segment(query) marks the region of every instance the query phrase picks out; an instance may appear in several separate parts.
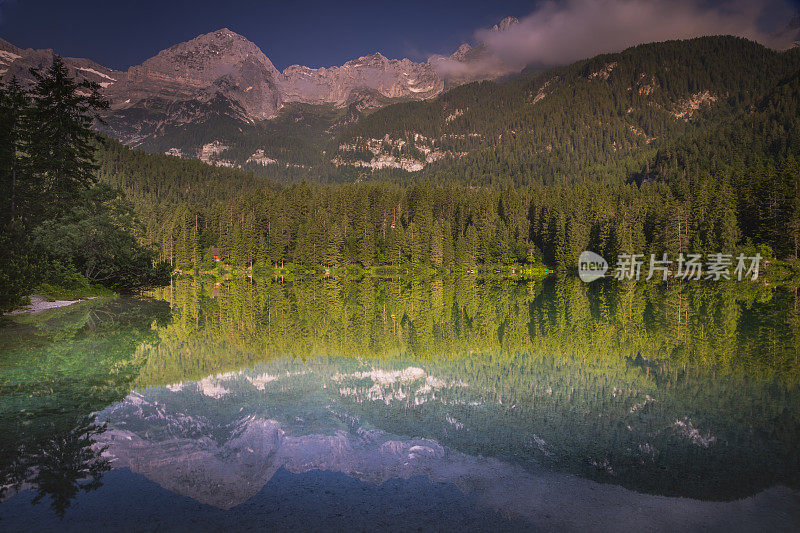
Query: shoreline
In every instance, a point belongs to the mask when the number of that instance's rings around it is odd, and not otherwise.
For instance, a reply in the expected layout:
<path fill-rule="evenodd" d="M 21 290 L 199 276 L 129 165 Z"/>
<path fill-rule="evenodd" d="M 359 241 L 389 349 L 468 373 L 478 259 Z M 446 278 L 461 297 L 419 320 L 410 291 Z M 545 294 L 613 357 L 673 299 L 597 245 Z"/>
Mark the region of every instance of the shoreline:
<path fill-rule="evenodd" d="M 73 300 L 55 300 L 51 301 L 40 295 L 34 294 L 30 296 L 30 303 L 25 306 L 6 313 L 2 316 L 13 316 L 25 314 L 35 314 L 52 309 L 64 307 L 77 303 L 86 301 L 100 297 L 98 296 L 94 296 Z"/>

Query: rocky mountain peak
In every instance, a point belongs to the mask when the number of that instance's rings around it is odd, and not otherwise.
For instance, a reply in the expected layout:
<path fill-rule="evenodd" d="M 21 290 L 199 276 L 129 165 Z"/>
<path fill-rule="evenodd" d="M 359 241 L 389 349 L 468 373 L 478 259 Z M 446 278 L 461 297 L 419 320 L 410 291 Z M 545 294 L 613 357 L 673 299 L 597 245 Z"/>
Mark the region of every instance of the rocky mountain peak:
<path fill-rule="evenodd" d="M 22 49 L 0 38 L 0 81 L 6 82 L 15 77 L 23 86 L 32 84 L 34 80 L 30 73 L 30 69 L 48 69 L 52 63 L 55 55 L 53 49 Z M 98 83 L 102 89 L 114 83 L 121 73 L 105 67 L 85 58 L 63 57 L 63 61 L 69 70 L 70 75 L 80 81 L 88 81 Z"/>
<path fill-rule="evenodd" d="M 360 57 L 357 59 L 346 62 L 343 66 L 357 67 L 362 66 L 381 66 L 385 64 L 390 61 L 384 56 L 379 52 Z"/>
<path fill-rule="evenodd" d="M 114 109 L 129 107 L 143 100 L 155 98 L 168 101 L 181 101 L 195 99 L 208 102 L 218 93 L 240 105 L 250 117 L 261 119 L 272 117 L 280 106 L 280 97 L 275 87 L 281 75 L 259 47 L 244 37 L 228 29 L 224 28 L 169 47 L 139 65 L 130 68 L 123 78 L 107 91 Z"/>
<path fill-rule="evenodd" d="M 428 63 L 446 82 L 448 86 L 452 86 L 479 80 L 495 79 L 508 74 L 516 70 L 504 64 L 497 56 L 496 58 L 485 42 L 480 42 L 472 46 L 466 43 L 462 44 L 450 57 L 437 54 L 433 55 L 428 59 Z M 504 32 L 520 23 L 515 17 L 506 17 L 490 28 L 490 32 Z"/>
<path fill-rule="evenodd" d="M 171 76 L 174 71 L 203 76 L 219 77 L 221 71 L 231 70 L 235 66 L 247 61 L 260 64 L 273 74 L 278 73 L 271 61 L 266 57 L 259 47 L 244 37 L 226 28 L 201 35 L 189 41 L 177 44 L 160 52 L 154 57 L 145 61 L 140 67 L 150 70 L 161 71 L 168 70 Z"/>
<path fill-rule="evenodd" d="M 24 50 L 1 38 L 0 39 L 0 51 L 4 51 L 9 52 L 16 54 L 21 54 Z"/>
<path fill-rule="evenodd" d="M 499 32 L 507 31 L 511 27 L 519 23 L 519 21 L 517 18 L 509 16 L 502 19 L 499 23 L 494 25 L 491 29 L 492 31 Z"/>
<path fill-rule="evenodd" d="M 455 60 L 460 61 L 465 60 L 472 49 L 472 46 L 466 43 L 462 43 L 459 47 L 450 57 Z"/>
<path fill-rule="evenodd" d="M 402 98 L 413 98 L 418 99 L 438 95 L 443 89 L 443 84 L 427 64 L 416 63 L 406 59 L 389 59 L 379 52 L 346 62 L 341 68 L 336 66 L 316 69 L 294 65 L 284 70 L 281 88 L 285 102 L 298 102 L 314 104 L 332 103 L 341 106 L 348 105 L 357 101 L 368 107 L 379 105 L 389 99 Z"/>
<path fill-rule="evenodd" d="M 198 36 L 198 39 L 203 37 L 208 38 L 223 40 L 241 40 L 249 42 L 246 38 L 239 34 L 233 31 L 226 27 Z"/>
<path fill-rule="evenodd" d="M 172 46 L 163 52 L 182 57 L 191 53 L 207 59 L 215 56 L 220 56 L 227 59 L 243 59 L 246 55 L 251 55 L 266 63 L 272 64 L 257 45 L 241 35 L 226 28 L 200 35 L 194 39 Z"/>
<path fill-rule="evenodd" d="M 444 91 L 447 83 L 451 85 L 473 79 L 472 68 L 485 54 L 484 45 L 463 44 L 453 56 L 442 60 L 468 64 L 468 74 L 463 76 L 446 76 L 437 69 L 438 62 L 419 63 L 408 59 L 391 59 L 378 52 L 366 55 L 337 66 L 315 68 L 293 65 L 280 72 L 256 44 L 228 28 L 222 28 L 169 47 L 125 72 L 113 71 L 88 60 L 66 58 L 76 77 L 97 82 L 112 105 L 102 130 L 128 144 L 140 145 L 162 136 L 179 135 L 168 130 L 203 124 L 220 118 L 239 124 L 274 118 L 286 104 L 334 105 L 340 107 L 355 105 L 357 109 L 382 106 L 398 100 L 420 100 L 436 96 Z M 52 51 L 22 50 L 0 39 L 0 80 L 27 74 L 30 67 L 45 66 L 52 61 Z M 497 25 L 498 31 L 516 23 L 516 19 L 506 18 Z"/>
<path fill-rule="evenodd" d="M 4 40 L 0 38 L 0 76 L 6 73 L 13 62 L 24 54 L 25 51 Z"/>

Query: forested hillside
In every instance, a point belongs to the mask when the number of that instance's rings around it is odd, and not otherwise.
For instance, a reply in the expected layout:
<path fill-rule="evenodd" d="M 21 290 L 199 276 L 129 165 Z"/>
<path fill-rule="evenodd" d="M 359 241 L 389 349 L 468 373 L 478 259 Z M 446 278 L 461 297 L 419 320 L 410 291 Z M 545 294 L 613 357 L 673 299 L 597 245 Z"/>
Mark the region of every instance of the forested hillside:
<path fill-rule="evenodd" d="M 756 98 L 735 107 L 729 115 L 717 119 L 689 134 L 663 143 L 648 170 L 641 175 L 646 178 L 667 179 L 678 179 L 704 173 L 715 173 L 735 169 L 742 171 L 758 165 L 778 163 L 800 154 L 800 71 L 796 67 L 793 72 L 780 80 Z"/>
<path fill-rule="evenodd" d="M 468 269 L 544 263 L 552 267 L 571 268 L 582 250 L 591 249 L 611 258 L 620 253 L 751 251 L 755 245 L 766 245 L 782 257 L 796 257 L 800 243 L 800 162 L 791 158 L 777 166 L 766 165 L 713 176 L 705 173 L 687 180 L 617 183 L 590 181 L 572 185 L 499 186 L 472 187 L 453 181 L 407 185 L 395 182 L 373 182 L 336 185 L 305 183 L 285 185 L 237 170 L 212 168 L 197 162 L 132 152 L 112 142 L 105 152 L 100 175 L 126 190 L 144 216 L 147 239 L 161 247 L 161 258 L 180 269 L 214 266 L 209 249 L 216 245 L 225 263 L 242 267 L 291 263 L 312 267 L 426 265 L 438 268 Z"/>
<path fill-rule="evenodd" d="M 455 88 L 436 100 L 391 106 L 371 114 L 339 136 L 335 144 L 345 161 L 372 160 L 380 154 L 411 158 L 427 163 L 420 175 L 438 180 L 448 178 L 479 185 L 497 182 L 517 185 L 563 183 L 602 179 L 619 182 L 650 170 L 659 148 L 696 144 L 702 154 L 720 135 L 727 141 L 726 152 L 731 154 L 730 145 L 743 146 L 749 160 L 785 156 L 787 151 L 778 149 L 796 117 L 790 79 L 800 69 L 800 51 L 777 52 L 750 41 L 732 37 L 711 37 L 641 45 L 616 54 L 603 55 L 531 77 L 522 77 L 503 83 L 484 82 Z"/>
<path fill-rule="evenodd" d="M 307 118 L 312 106 L 298 107 L 274 124 L 264 140 L 297 155 L 298 164 L 251 164 L 258 172 L 230 169 L 172 157 L 133 152 L 113 141 L 105 142 L 99 156 L 101 178 L 125 190 L 145 217 L 147 239 L 161 248 L 161 257 L 180 269 L 212 266 L 210 247 L 217 246 L 224 262 L 236 266 L 295 264 L 328 268 L 346 265 L 425 265 L 448 270 L 545 263 L 549 267 L 571 268 L 581 251 L 588 248 L 612 258 L 621 253 L 752 251 L 759 245 L 764 253 L 790 258 L 800 255 L 800 178 L 798 122 L 800 51 L 778 53 L 741 38 L 711 37 L 639 46 L 618 54 L 604 55 L 535 76 L 500 83 L 486 82 L 457 87 L 435 100 L 393 105 L 364 116 L 352 108 L 349 120 L 337 122 L 338 140 L 325 151 L 338 167 L 315 155 L 310 147 L 325 137 L 312 132 L 335 118 L 334 114 Z M 366 163 L 378 157 L 431 162 L 418 172 L 370 168 Z M 304 142 L 292 140 L 303 131 Z M 246 155 L 255 145 L 239 149 Z"/>
<path fill-rule="evenodd" d="M 560 183 L 604 179 L 645 179 L 673 151 L 691 150 L 697 142 L 719 145 L 718 137 L 748 145 L 748 159 L 786 155 L 768 144 L 782 143 L 782 129 L 797 116 L 790 107 L 769 104 L 784 99 L 800 66 L 800 51 L 777 52 L 751 41 L 733 37 L 708 37 L 642 45 L 618 53 L 603 55 L 546 71 L 535 70 L 506 81 L 473 83 L 455 88 L 434 99 L 395 104 L 376 110 L 362 110 L 355 104 L 343 109 L 329 105 L 289 104 L 270 120 L 243 122 L 234 108 L 179 124 L 162 125 L 146 112 L 138 120 L 142 128 L 155 131 L 126 131 L 123 138 L 145 136 L 136 146 L 147 151 L 202 159 L 215 165 L 244 168 L 281 181 L 341 182 L 392 177 L 405 180 L 448 179 L 479 185 L 497 182 L 521 185 Z M 125 117 L 125 123 L 137 123 L 136 117 Z M 197 113 L 187 108 L 187 117 Z"/>

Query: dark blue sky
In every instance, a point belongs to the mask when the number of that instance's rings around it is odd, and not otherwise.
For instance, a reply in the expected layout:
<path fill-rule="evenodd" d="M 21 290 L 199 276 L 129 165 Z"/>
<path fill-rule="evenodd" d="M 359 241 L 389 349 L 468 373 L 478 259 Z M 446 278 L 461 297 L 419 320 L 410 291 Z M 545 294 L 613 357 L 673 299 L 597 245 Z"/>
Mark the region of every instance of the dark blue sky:
<path fill-rule="evenodd" d="M 476 28 L 490 26 L 508 15 L 522 17 L 535 9 L 537 0 L 467 0 L 459 2 L 432 0 L 404 0 L 388 2 L 373 0 L 339 2 L 332 0 L 132 0 L 124 1 L 0 0 L 0 37 L 24 48 L 52 48 L 64 56 L 87 57 L 109 67 L 123 69 L 138 63 L 171 45 L 226 26 L 255 42 L 280 69 L 292 64 L 301 64 L 313 67 L 336 65 L 365 54 L 379 51 L 388 57 L 422 59 L 433 53 L 451 53 L 461 42 L 470 41 Z M 800 0 L 786 0 L 797 6 Z"/>
<path fill-rule="evenodd" d="M 87 57 L 109 67 L 121 69 L 140 62 L 168 46 L 225 26 L 258 44 L 269 58 L 281 69 L 291 64 L 301 64 L 315 67 L 336 65 L 365 54 L 380 51 L 387 56 L 421 58 L 435 52 L 452 52 L 460 43 L 470 39 L 476 28 L 496 23 L 506 15 L 519 16 L 529 13 L 536 4 L 530 0 L 478 1 L 457 2 L 406 0 L 387 2 L 376 0 L 338 2 L 334 0 L 180 0 L 76 1 L 60 0 L 0 0 L 0 37 L 22 48 L 52 48 L 64 56 Z"/>

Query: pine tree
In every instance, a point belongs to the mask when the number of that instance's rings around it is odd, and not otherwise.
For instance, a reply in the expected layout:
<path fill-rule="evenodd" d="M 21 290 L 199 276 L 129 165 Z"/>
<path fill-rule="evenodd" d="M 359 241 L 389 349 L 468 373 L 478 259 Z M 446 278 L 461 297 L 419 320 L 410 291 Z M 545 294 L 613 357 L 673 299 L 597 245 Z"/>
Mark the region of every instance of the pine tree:
<path fill-rule="evenodd" d="M 445 220 L 443 226 L 442 260 L 443 265 L 447 267 L 452 267 L 455 259 L 455 252 L 454 248 L 452 226 L 449 220 Z"/>
<path fill-rule="evenodd" d="M 97 167 L 93 160 L 98 138 L 91 127 L 99 111 L 108 107 L 108 103 L 99 94 L 99 84 L 87 82 L 76 83 L 69 75 L 67 67 L 59 56 L 55 56 L 52 65 L 44 74 L 32 69 L 35 82 L 32 92 L 33 105 L 30 111 L 30 129 L 26 144 L 26 151 L 29 155 L 30 179 L 34 181 L 31 187 L 39 196 L 39 201 L 30 210 L 33 217 L 40 220 L 44 217 L 56 217 L 70 209 L 79 199 L 81 193 L 95 183 Z"/>
<path fill-rule="evenodd" d="M 30 184 L 23 177 L 23 164 L 22 153 L 25 131 L 25 114 L 28 110 L 30 103 L 29 97 L 17 82 L 16 78 L 12 78 L 8 85 L 4 87 L 0 86 L 0 188 L 8 194 L 3 194 L 0 210 L 0 227 L 16 221 L 19 213 L 27 210 L 27 203 L 38 201 L 33 191 L 26 190 L 25 186 Z"/>
<path fill-rule="evenodd" d="M 442 224 L 440 220 L 437 220 L 434 224 L 433 231 L 431 237 L 431 262 L 435 265 L 440 266 L 443 264 L 444 256 L 444 234 Z"/>
<path fill-rule="evenodd" d="M 786 233 L 789 238 L 790 249 L 789 253 L 793 253 L 795 259 L 800 258 L 800 161 L 793 159 L 786 163 L 784 174 L 785 178 L 783 181 L 785 192 L 786 204 L 785 213 L 785 221 Z"/>
<path fill-rule="evenodd" d="M 715 204 L 714 226 L 716 246 L 713 252 L 726 253 L 731 253 L 740 239 L 740 233 L 737 219 L 736 200 L 727 179 L 723 179 L 718 186 Z"/>
<path fill-rule="evenodd" d="M 463 238 L 463 254 L 461 266 L 470 269 L 475 268 L 477 260 L 478 248 L 478 235 L 474 225 L 469 225 Z"/>
<path fill-rule="evenodd" d="M 342 259 L 341 249 L 343 244 L 343 236 L 339 224 L 335 222 L 330 225 L 327 234 L 327 240 L 323 256 L 323 264 L 328 267 L 332 268 L 337 266 L 341 263 Z"/>
<path fill-rule="evenodd" d="M 559 215 L 553 219 L 553 224 L 552 228 L 554 241 L 553 244 L 553 254 L 554 252 L 553 263 L 558 269 L 565 269 L 569 267 L 571 263 L 571 244 L 567 238 L 566 227 L 567 224 L 562 213 L 559 213 Z"/>

